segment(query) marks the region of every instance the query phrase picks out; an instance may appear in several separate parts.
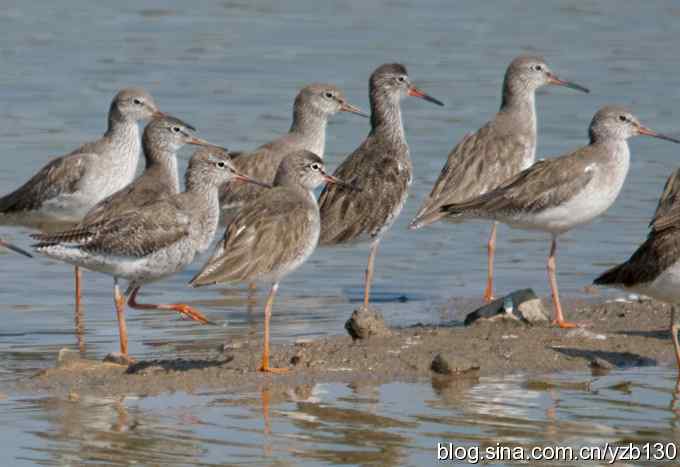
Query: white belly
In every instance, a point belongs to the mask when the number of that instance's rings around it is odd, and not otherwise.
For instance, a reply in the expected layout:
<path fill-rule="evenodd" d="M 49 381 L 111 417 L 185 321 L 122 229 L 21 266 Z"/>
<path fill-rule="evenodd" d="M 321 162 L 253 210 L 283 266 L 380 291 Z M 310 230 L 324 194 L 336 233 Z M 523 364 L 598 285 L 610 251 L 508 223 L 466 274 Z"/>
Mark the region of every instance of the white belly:
<path fill-rule="evenodd" d="M 43 255 L 94 271 L 103 273 L 130 281 L 139 285 L 164 278 L 182 270 L 192 262 L 195 256 L 195 251 L 186 241 L 182 241 L 143 257 L 117 256 L 85 252 L 75 246 L 56 245 L 45 248 L 38 252 Z"/>
<path fill-rule="evenodd" d="M 529 216 L 518 216 L 517 220 L 508 223 L 512 226 L 525 229 L 545 231 L 556 234 L 563 233 L 575 227 L 589 222 L 605 212 L 613 204 L 621 188 L 603 191 L 597 189 L 597 183 L 591 182 L 586 190 L 565 203 L 545 210 L 537 214 Z"/>
<path fill-rule="evenodd" d="M 575 227 L 589 222 L 602 214 L 614 203 L 622 188 L 629 168 L 629 153 L 627 144 L 625 142 L 614 151 L 612 163 L 602 165 L 594 163 L 588 166 L 585 170 L 593 174 L 592 178 L 586 186 L 577 194 L 563 203 L 536 213 L 519 213 L 507 219 L 498 218 L 513 227 L 531 230 L 539 230 L 557 234 L 565 232 Z"/>

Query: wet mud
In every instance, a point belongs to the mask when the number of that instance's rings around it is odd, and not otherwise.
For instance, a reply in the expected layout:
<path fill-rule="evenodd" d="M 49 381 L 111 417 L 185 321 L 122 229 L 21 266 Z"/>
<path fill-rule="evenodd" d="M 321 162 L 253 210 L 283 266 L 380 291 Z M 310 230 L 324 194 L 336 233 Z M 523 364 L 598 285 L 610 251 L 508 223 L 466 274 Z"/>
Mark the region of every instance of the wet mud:
<path fill-rule="evenodd" d="M 674 360 L 669 330 L 670 310 L 666 305 L 651 301 L 572 304 L 566 311 L 569 319 L 588 323 L 586 329 L 562 330 L 548 324 L 530 325 L 512 320 L 478 321 L 468 327 L 456 322 L 436 326 L 418 325 L 406 328 L 391 328 L 387 334 L 355 340 L 347 334 L 285 344 L 273 345 L 272 366 L 290 368 L 289 373 L 272 375 L 258 372 L 262 341 L 250 338 L 226 343 L 223 348 L 202 358 L 140 361 L 128 366 L 82 359 L 68 352 L 55 359 L 55 366 L 15 382 L 15 390 L 66 395 L 94 394 L 103 396 L 150 395 L 166 392 L 217 390 L 244 392 L 260 389 L 263 384 L 288 387 L 327 382 L 381 383 L 395 381 L 414 381 L 426 378 L 445 378 L 450 385 L 452 380 L 517 373 L 533 374 L 577 370 L 607 371 L 612 368 L 652 365 L 674 365 Z"/>

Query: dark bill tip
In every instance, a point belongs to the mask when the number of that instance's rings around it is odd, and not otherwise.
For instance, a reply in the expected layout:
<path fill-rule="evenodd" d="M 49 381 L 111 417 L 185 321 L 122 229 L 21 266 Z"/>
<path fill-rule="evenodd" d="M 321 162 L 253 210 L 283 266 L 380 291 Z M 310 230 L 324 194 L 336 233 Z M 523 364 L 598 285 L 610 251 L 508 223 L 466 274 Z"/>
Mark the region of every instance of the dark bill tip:
<path fill-rule="evenodd" d="M 552 74 L 549 80 L 550 84 L 561 86 L 577 90 L 586 93 L 590 93 L 589 89 L 583 86 L 573 82 L 560 79 Z"/>
<path fill-rule="evenodd" d="M 670 136 L 658 133 L 646 127 L 641 126 L 637 128 L 640 135 L 645 135 L 680 144 L 680 139 L 675 138 Z"/>
<path fill-rule="evenodd" d="M 16 253 L 20 254 L 29 258 L 33 258 L 33 255 L 26 251 L 16 246 L 1 239 L 0 240 L 0 246 L 2 246 Z"/>
<path fill-rule="evenodd" d="M 371 117 L 359 108 L 353 105 L 346 102 L 342 102 L 340 109 L 342 112 L 346 112 L 355 114 L 366 118 L 370 118 Z"/>
<path fill-rule="evenodd" d="M 443 102 L 429 95 L 416 87 L 412 86 L 408 91 L 408 96 L 418 97 L 429 102 L 436 104 L 440 106 L 444 106 Z"/>

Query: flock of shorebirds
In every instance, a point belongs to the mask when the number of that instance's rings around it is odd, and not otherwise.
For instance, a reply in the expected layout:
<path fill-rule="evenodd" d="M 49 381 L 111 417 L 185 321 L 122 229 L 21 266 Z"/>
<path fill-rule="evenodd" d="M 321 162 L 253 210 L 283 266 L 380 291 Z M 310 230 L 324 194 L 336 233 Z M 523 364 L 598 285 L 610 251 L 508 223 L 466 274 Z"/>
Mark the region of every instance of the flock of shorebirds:
<path fill-rule="evenodd" d="M 267 281 L 272 284 L 265 306 L 264 337 L 261 372 L 284 372 L 269 365 L 269 324 L 273 301 L 281 279 L 304 263 L 317 246 L 365 240 L 371 243 L 364 288 L 364 306 L 368 306 L 376 254 L 382 235 L 391 227 L 405 203 L 412 180 L 412 164 L 401 118 L 400 101 L 405 96 L 414 96 L 439 105 L 444 104 L 414 86 L 403 64 L 384 64 L 369 76 L 370 132 L 353 153 L 329 176 L 323 162 L 327 120 L 338 111 L 368 116 L 347 101 L 341 90 L 330 84 L 314 84 L 304 87 L 295 98 L 292 126 L 287 134 L 250 152 L 233 153 L 197 137 L 193 126 L 161 112 L 149 93 L 139 88 L 122 89 L 111 102 L 106 133 L 99 139 L 51 161 L 20 187 L 0 199 L 0 225 L 20 225 L 38 230 L 33 252 L 75 265 L 76 313 L 81 309 L 81 268 L 112 275 L 122 358 L 129 360 L 124 308 L 173 310 L 201 323 L 211 323 L 200 311 L 186 304 L 144 304 L 136 301 L 141 286 L 181 271 L 210 246 L 220 223 L 227 226 L 212 255 L 190 282 L 193 287 L 228 282 Z M 603 214 L 616 200 L 628 172 L 630 155 L 627 139 L 640 134 L 680 142 L 644 127 L 631 112 L 620 106 L 601 107 L 590 123 L 588 145 L 559 157 L 535 161 L 537 134 L 535 91 L 545 85 L 558 85 L 589 93 L 587 88 L 559 78 L 541 57 L 521 56 L 511 62 L 504 76 L 501 107 L 495 117 L 475 133 L 468 134 L 453 148 L 433 188 L 409 226 L 415 230 L 436 221 L 481 218 L 493 221 L 488 246 L 488 277 L 484 300 L 493 300 L 493 269 L 497 221 L 522 229 L 548 232 L 552 239 L 547 266 L 557 326 L 564 328 L 577 326 L 565 319 L 559 300 L 555 259 L 558 236 Z M 680 301 L 680 207 L 671 200 L 658 209 L 648 239 L 628 261 L 602 274 L 595 283 L 635 290 L 672 304 Z M 186 144 L 201 146 L 191 157 L 181 192 L 177 165 L 177 151 Z M 146 161 L 143 174 L 135 179 L 141 149 Z M 680 350 L 674 318 L 673 338 L 679 366 Z M 28 252 L 0 239 L 2 245 L 30 257 Z M 140 141 L 138 121 L 149 119 Z M 118 279 L 128 280 L 128 289 L 122 294 Z M 324 183 L 318 201 L 313 191 Z"/>

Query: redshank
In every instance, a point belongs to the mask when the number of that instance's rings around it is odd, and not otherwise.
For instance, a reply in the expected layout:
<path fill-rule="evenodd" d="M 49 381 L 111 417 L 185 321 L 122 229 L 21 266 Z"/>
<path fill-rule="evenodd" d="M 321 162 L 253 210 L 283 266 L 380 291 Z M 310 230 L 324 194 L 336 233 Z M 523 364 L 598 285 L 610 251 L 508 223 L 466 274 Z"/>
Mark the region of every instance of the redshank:
<path fill-rule="evenodd" d="M 387 231 L 400 213 L 408 195 L 408 190 L 412 180 L 412 165 L 402 123 L 400 101 L 403 95 L 415 96 L 439 105 L 444 104 L 420 90 L 412 84 L 405 67 L 400 64 L 383 64 L 375 70 L 369 79 L 369 94 L 371 109 L 371 131 L 365 140 L 338 168 L 334 174 L 338 178 L 355 182 L 362 189 L 356 190 L 338 184 L 326 186 L 321 194 L 319 201 L 322 222 L 320 240 L 320 245 L 332 245 L 353 241 L 370 240 L 371 244 L 364 284 L 364 306 L 368 307 L 375 257 L 382 234 Z"/>
<path fill-rule="evenodd" d="M 564 329 L 577 326 L 565 320 L 561 308 L 556 278 L 556 263 L 555 258 L 558 236 L 601 215 L 613 204 L 623 185 L 629 168 L 630 154 L 627 139 L 636 135 L 647 135 L 679 143 L 680 141 L 657 133 L 643 126 L 627 109 L 616 106 L 608 106 L 599 110 L 592 119 L 589 129 L 590 144 L 573 152 L 556 158 L 539 161 L 529 168 L 522 171 L 502 186 L 492 190 L 472 200 L 456 204 L 443 205 L 440 209 L 445 216 L 497 220 L 515 228 L 544 231 L 551 234 L 552 240 L 547 266 L 555 314 L 555 323 Z"/>
<path fill-rule="evenodd" d="M 140 147 L 138 121 L 163 115 L 158 109 L 153 99 L 145 90 L 138 88 L 126 88 L 117 93 L 110 106 L 107 131 L 100 139 L 82 146 L 67 155 L 53 159 L 22 186 L 0 199 L 0 225 L 17 225 L 52 232 L 74 227 L 95 204 L 129 184 L 135 176 L 139 159 Z M 77 265 L 75 271 L 75 302 L 76 316 L 80 313 L 81 294 L 80 289 L 81 275 Z"/>
<path fill-rule="evenodd" d="M 410 228 L 415 229 L 443 215 L 438 209 L 443 205 L 467 201 L 499 186 L 510 178 L 533 164 L 537 142 L 535 98 L 536 90 L 547 85 L 566 86 L 586 93 L 590 91 L 577 84 L 559 79 L 542 57 L 521 56 L 514 59 L 507 68 L 503 84 L 501 106 L 495 117 L 476 132 L 465 136 L 453 149 L 432 190 L 419 209 L 415 218 L 411 221 Z M 493 222 L 487 246 L 488 252 L 488 275 L 484 298 L 488 302 L 493 299 L 493 270 L 497 223 Z"/>
<path fill-rule="evenodd" d="M 295 99 L 293 110 L 293 122 L 288 133 L 258 148 L 252 152 L 232 153 L 232 159 L 238 170 L 265 182 L 272 182 L 280 164 L 287 154 L 293 151 L 304 149 L 314 153 L 323 159 L 325 150 L 326 128 L 329 117 L 339 112 L 349 112 L 367 117 L 359 108 L 350 104 L 341 90 L 334 85 L 326 84 L 311 84 L 301 89 Z M 227 224 L 240 206 L 257 196 L 262 191 L 258 186 L 241 184 L 230 188 L 221 198 L 223 213 L 223 223 Z"/>
<path fill-rule="evenodd" d="M 650 231 L 645 242 L 637 249 L 627 261 L 612 268 L 600 275 L 593 283 L 597 285 L 614 287 L 646 295 L 671 305 L 671 332 L 678 368 L 680 368 L 680 343 L 677 338 L 680 327 L 680 270 L 680 201 L 677 196 L 680 192 L 680 169 L 676 169 L 667 181 L 656 212 L 650 226 Z"/>
<path fill-rule="evenodd" d="M 71 231 L 58 233 L 46 238 L 33 247 L 35 251 L 46 256 L 109 275 L 114 276 L 114 299 L 119 327 L 121 356 L 129 361 L 127 333 L 124 314 L 126 297 L 134 308 L 172 310 L 203 323 L 209 322 L 202 313 L 184 303 L 155 305 L 136 303 L 135 296 L 139 287 L 175 274 L 191 263 L 197 254 L 208 249 L 218 225 L 219 217 L 219 189 L 233 179 L 259 183 L 237 172 L 229 157 L 202 147 L 191 159 L 186 173 L 186 191 L 140 207 L 133 211 L 116 215 L 88 225 L 81 225 Z M 119 279 L 129 280 L 128 288 L 124 295 L 120 292 L 118 284 Z"/>
<path fill-rule="evenodd" d="M 288 369 L 271 367 L 269 363 L 269 326 L 273 301 L 281 280 L 305 262 L 315 249 L 319 240 L 320 224 L 319 208 L 312 191 L 325 181 L 331 183 L 344 183 L 325 173 L 323 162 L 320 157 L 306 150 L 298 150 L 287 155 L 282 161 L 274 179 L 274 187 L 244 205 L 227 228 L 223 239 L 218 243 L 212 256 L 189 284 L 195 287 L 209 285 L 223 282 L 268 281 L 272 284 L 264 309 L 264 344 L 260 372 L 282 372 Z"/>
<path fill-rule="evenodd" d="M 81 222 L 82 226 L 92 225 L 135 210 L 145 205 L 180 192 L 179 179 L 177 164 L 177 152 L 186 144 L 205 146 L 210 146 L 208 142 L 196 137 L 191 133 L 196 130 L 190 125 L 172 116 L 164 116 L 153 119 L 145 128 L 142 138 L 142 144 L 146 167 L 142 175 L 124 188 L 101 201 L 90 210 Z M 32 235 L 34 239 L 41 241 L 51 238 L 53 233 Z"/>

